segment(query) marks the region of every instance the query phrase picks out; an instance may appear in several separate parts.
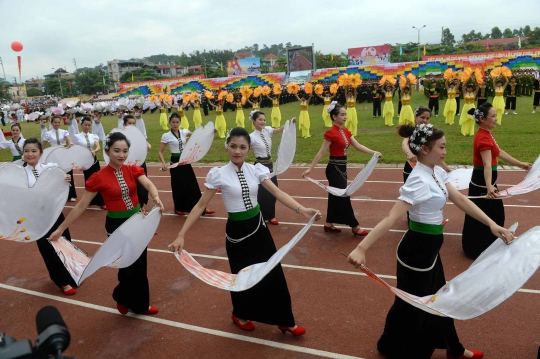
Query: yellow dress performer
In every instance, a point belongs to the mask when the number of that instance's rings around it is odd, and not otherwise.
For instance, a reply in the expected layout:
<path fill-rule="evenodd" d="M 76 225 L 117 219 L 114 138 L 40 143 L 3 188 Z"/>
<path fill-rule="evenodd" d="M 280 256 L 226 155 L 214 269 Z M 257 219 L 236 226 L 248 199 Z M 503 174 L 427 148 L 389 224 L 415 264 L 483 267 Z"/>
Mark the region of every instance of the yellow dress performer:
<path fill-rule="evenodd" d="M 346 99 L 346 106 L 347 118 L 345 123 L 345 127 L 351 132 L 353 136 L 357 136 L 357 131 L 358 119 L 356 107 L 355 108 L 356 102 L 356 96 L 350 90 Z M 356 92 L 356 89 L 353 91 Z"/>
<path fill-rule="evenodd" d="M 500 81 L 493 78 L 493 83 L 495 91 L 495 95 L 492 106 L 496 109 L 497 115 L 497 124 L 502 126 L 502 119 L 505 109 L 505 102 L 503 97 L 505 89 L 508 84 L 508 78 L 503 86 L 501 79 Z"/>
<path fill-rule="evenodd" d="M 178 113 L 181 119 L 180 124 L 180 129 L 188 129 L 189 131 L 189 122 L 185 114 L 184 105 L 180 105 L 178 108 Z"/>
<path fill-rule="evenodd" d="M 247 100 L 252 106 L 253 111 L 260 111 L 260 103 L 258 100 L 257 102 L 258 96 L 254 102 L 251 102 L 249 99 Z M 255 126 L 254 125 L 252 120 L 252 130 L 255 130 Z"/>
<path fill-rule="evenodd" d="M 167 131 L 168 131 L 168 118 L 166 113 L 166 109 L 165 105 L 161 105 L 159 109 L 160 111 L 160 117 L 159 122 L 162 129 L 162 130 Z"/>
<path fill-rule="evenodd" d="M 465 84 L 463 84 L 464 101 L 465 103 L 461 111 L 459 123 L 461 126 L 461 132 L 463 136 L 475 136 L 475 122 L 474 118 L 470 115 L 468 113 L 469 110 L 475 107 L 475 99 L 478 91 L 478 87 L 473 93 L 472 89 L 473 87 L 470 83 L 465 89 Z"/>
<path fill-rule="evenodd" d="M 394 109 L 392 100 L 393 98 L 393 86 L 389 85 L 386 87 L 385 96 L 385 103 L 383 109 L 382 114 L 385 120 L 385 125 L 388 126 L 392 126 L 395 124 L 393 123 Z"/>
<path fill-rule="evenodd" d="M 444 108 L 443 113 L 446 119 L 445 124 L 453 125 L 457 109 L 457 103 L 455 99 L 456 95 L 455 83 L 446 81 L 445 84 L 447 92 L 448 97 Z"/>
<path fill-rule="evenodd" d="M 244 115 L 242 103 L 238 101 L 237 103 L 236 101 L 236 127 L 240 127 L 244 128 L 244 125 L 245 115 Z"/>
<path fill-rule="evenodd" d="M 223 115 L 223 109 L 221 105 L 215 105 L 210 101 L 208 102 L 214 107 L 216 112 L 215 129 L 217 130 L 219 138 L 225 138 L 226 136 L 226 121 L 224 116 Z"/>
<path fill-rule="evenodd" d="M 272 107 L 271 118 L 272 126 L 273 128 L 277 128 L 281 127 L 280 122 L 281 124 L 281 112 L 279 106 L 279 95 L 277 98 L 273 98 L 272 101 Z"/>
<path fill-rule="evenodd" d="M 312 94 L 311 93 L 307 99 L 304 96 L 300 97 L 296 94 L 295 95 L 300 104 L 299 126 L 301 130 L 302 136 L 303 138 L 307 138 L 311 137 L 309 132 L 310 128 L 310 117 L 308 111 L 308 105 L 311 99 Z"/>
<path fill-rule="evenodd" d="M 200 109 L 200 105 L 199 96 L 198 92 L 195 91 L 191 93 L 191 101 L 193 101 L 194 111 L 193 117 L 194 127 L 196 129 L 200 126 L 202 125 L 202 117 Z"/>

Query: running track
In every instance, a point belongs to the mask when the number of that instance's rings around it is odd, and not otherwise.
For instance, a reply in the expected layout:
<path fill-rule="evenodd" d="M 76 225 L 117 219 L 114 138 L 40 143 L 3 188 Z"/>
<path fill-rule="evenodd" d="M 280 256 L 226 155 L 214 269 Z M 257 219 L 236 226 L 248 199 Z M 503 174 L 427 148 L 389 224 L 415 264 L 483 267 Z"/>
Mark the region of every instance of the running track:
<path fill-rule="evenodd" d="M 321 209 L 323 220 L 315 225 L 283 261 L 297 323 L 306 327 L 307 335 L 298 338 L 282 334 L 276 327 L 257 323 L 255 332 L 243 332 L 230 321 L 231 306 L 229 293 L 206 285 L 188 273 L 165 247 L 174 239 L 186 219 L 173 214 L 169 175 L 149 165 L 149 176 L 160 191 L 167 211 L 149 248 L 148 265 L 152 304 L 161 310 L 156 316 L 120 316 L 110 295 L 116 283 L 116 270 L 104 268 L 85 281 L 75 296 L 65 297 L 51 282 L 35 244 L 0 242 L 0 331 L 19 339 L 36 338 L 35 315 L 44 305 L 54 305 L 59 309 L 69 328 L 72 338 L 71 345 L 64 354 L 81 358 L 298 358 L 381 358 L 376 349 L 376 343 L 383 329 L 385 317 L 394 299 L 391 294 L 348 264 L 340 252 L 349 253 L 358 242 L 346 228 L 341 234 L 326 233 L 322 230 L 326 208 L 326 192 L 301 178 L 302 167 L 291 168 L 279 178 L 280 188 L 292 195 L 303 205 Z M 488 358 L 535 358 L 540 341 L 540 274 L 536 273 L 518 293 L 498 307 L 479 318 L 468 321 L 455 321 L 462 343 L 468 348 L 483 350 Z M 369 229 L 385 216 L 393 204 L 402 181 L 401 168 L 377 168 L 364 186 L 353 197 L 353 207 L 362 226 Z M 186 250 L 196 255 L 203 266 L 229 271 L 224 245 L 225 209 L 220 195 L 216 195 L 209 207 L 216 210 L 216 215 L 202 219 L 186 238 Z M 472 263 L 461 252 L 461 229 L 464 215 L 452 204 L 447 204 L 444 217 L 451 220 L 445 227 L 445 243 L 441 251 L 447 279 L 453 278 Z M 367 266 L 395 285 L 395 249 L 406 228 L 406 221 L 404 217 L 385 238 L 378 241 L 367 254 Z M 92 255 L 106 237 L 104 227 L 105 212 L 92 208 L 69 229 L 75 243 Z M 505 200 L 507 225 L 519 220 L 518 234 L 539 223 L 540 192 Z M 276 215 L 281 224 L 270 228 L 278 247 L 287 242 L 307 220 L 278 203 Z M 500 188 L 517 183 L 523 178 L 524 171 L 499 171 Z M 195 167 L 201 189 L 209 166 Z M 82 196 L 84 181 L 81 173 L 76 173 L 75 177 L 78 195 Z M 324 168 L 317 168 L 312 173 L 314 178 L 324 179 Z M 432 358 L 445 358 L 445 352 L 439 349 Z M 349 179 L 358 174 L 359 168 L 350 168 Z M 72 203 L 67 203 L 64 214 L 68 213 Z"/>

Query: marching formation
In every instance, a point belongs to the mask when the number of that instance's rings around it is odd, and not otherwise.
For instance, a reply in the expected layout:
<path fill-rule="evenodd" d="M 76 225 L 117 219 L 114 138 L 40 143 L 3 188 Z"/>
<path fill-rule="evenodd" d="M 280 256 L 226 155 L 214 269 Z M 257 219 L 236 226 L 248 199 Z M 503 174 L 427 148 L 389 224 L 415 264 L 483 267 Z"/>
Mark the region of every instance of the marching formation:
<path fill-rule="evenodd" d="M 41 125 L 41 139 L 23 137 L 20 121 L 15 115 L 9 133 L 0 135 L 0 149 L 11 149 L 14 163 L 0 165 L 0 171 L 24 172 L 30 190 L 44 177 L 62 188 L 62 198 L 46 192 L 34 193 L 31 201 L 77 202 L 66 218 L 60 208 L 39 220 L 49 226 L 22 239 L 8 236 L 0 238 L 25 242 L 36 241 L 52 281 L 66 295 L 74 295 L 81 284 L 81 273 L 93 266 L 118 267 L 118 284 L 111 295 L 120 313 L 156 314 L 160 310 L 151 304 L 147 268 L 147 247 L 153 236 L 140 234 L 135 239 L 121 233 L 126 226 L 144 225 L 145 204 L 152 203 L 162 211 L 169 210 L 185 218 L 177 237 L 167 247 L 190 272 L 208 284 L 231 291 L 232 320 L 241 330 L 254 331 L 256 322 L 273 325 L 295 336 L 305 335 L 306 329 L 295 321 L 291 296 L 280 260 L 322 215 L 320 210 L 304 206 L 278 187 L 278 178 L 294 160 L 298 127 L 302 138 L 311 137 L 308 107 L 314 93 L 324 104 L 322 119 L 326 128 L 321 147 L 302 176 L 329 192 L 324 231 L 334 235 L 342 231 L 338 224 L 349 226 L 353 236 L 364 238 L 348 256 L 350 264 L 369 273 L 365 263 L 367 250 L 400 219 L 408 218 L 409 228 L 397 247 L 397 290 L 414 299 L 435 294 L 447 285 L 439 252 L 443 244 L 444 206 L 449 199 L 466 214 L 463 230 L 463 250 L 470 258 L 487 261 L 490 255 L 481 255 L 500 238 L 507 244 L 514 240 L 514 231 L 505 228 L 504 204 L 496 185 L 498 159 L 540 176 L 540 170 L 534 164 L 519 161 L 499 147 L 491 130 L 500 124 L 506 107 L 515 111 L 515 79 L 503 68 L 491 73 L 495 94 L 493 105 L 485 100 L 476 107 L 474 102 L 485 99 L 485 74 L 468 69 L 459 74 L 449 71 L 444 74 L 444 85 L 448 98 L 444 107 L 445 124 L 452 125 L 460 111 L 459 122 L 463 136 L 474 136 L 471 161 L 474 168 L 468 175 L 468 197 L 460 193 L 451 180 L 453 172 L 444 162 L 447 143 L 444 131 L 429 124 L 432 113 L 438 116 L 438 89 L 435 82 L 423 84 L 429 91 L 429 104 L 414 111 L 411 106 L 412 88 L 419 81 L 413 75 L 403 76 L 398 80 L 385 76 L 372 89 L 373 117 L 384 117 L 385 126 L 393 126 L 394 108 L 392 98 L 397 90 L 400 94 L 398 133 L 403 139 L 401 147 L 407 159 L 403 171 L 404 183 L 390 212 L 368 233 L 357 219 L 349 197 L 366 181 L 382 153 L 361 144 L 358 139 L 357 88 L 363 83 L 359 77 L 344 75 L 333 85 L 289 84 L 285 90 L 300 102 L 299 119 L 293 118 L 283 124 L 279 107 L 283 91 L 280 85 L 253 89 L 245 87 L 236 92 L 169 94 L 166 88 L 160 96 L 124 98 L 117 101 L 85 103 L 66 102 L 45 108 L 37 108 L 23 118 Z M 389 311 L 377 349 L 388 358 L 430 358 L 436 348 L 447 349 L 447 358 L 483 358 L 482 351 L 464 349 L 460 341 L 450 312 L 437 315 L 398 296 Z M 231 274 L 202 267 L 185 250 L 187 235 L 201 217 L 216 213 L 207 206 L 219 191 L 229 216 L 224 230 L 225 244 Z M 70 243 L 69 226 L 79 219 L 92 204 L 107 211 L 104 226 L 109 237 L 107 243 L 118 248 L 114 258 L 97 263 L 103 256 L 72 255 L 57 250 L 55 243 L 63 237 L 75 253 L 77 248 Z M 159 156 L 162 171 L 169 171 L 174 208 L 164 208 L 156 187 L 147 176 L 146 155 L 151 146 L 147 141 L 144 113 L 158 110 L 160 114 L 159 125 L 164 132 L 160 139 Z M 278 225 L 275 208 L 277 202 L 311 220 L 286 248 L 277 249 L 269 225 Z M 202 193 L 192 166 L 206 154 L 216 135 L 224 141 L 229 163 L 208 171 Z M 346 168 L 351 147 L 367 155 L 365 168 L 350 184 Z M 328 151 L 329 159 L 326 169 L 327 185 L 311 179 L 308 175 Z M 78 201 L 73 179 L 73 169 L 84 170 L 85 192 Z M 118 126 L 106 135 L 100 120 L 107 114 L 118 115 Z M 236 113 L 236 127 L 227 131 L 223 110 L 228 103 Z M 215 109 L 215 121 L 202 126 L 201 106 L 206 111 L 209 106 Z M 11 213 L 0 221 L 2 234 L 12 232 Z M 62 177 L 41 176 L 45 172 L 60 168 L 66 174 Z M 272 139 L 276 134 L 282 137 L 275 159 Z M 265 98 L 272 109 L 269 118 L 260 107 Z M 132 258 L 125 267 L 117 264 L 129 251 Z M 251 127 L 245 123 L 244 106 L 253 108 L 248 117 Z M 106 165 L 100 166 L 96 153 L 102 149 Z M 461 88 L 465 103 L 461 109 L 456 101 Z M 255 153 L 255 164 L 245 162 L 251 149 Z M 188 107 L 194 107 L 192 120 L 185 115 Z M 537 180 L 524 193 L 540 188 Z M 463 303 L 463 307 L 479 305 L 472 300 Z M 343 106 L 333 99 L 344 94 Z M 509 86 L 506 106 L 502 97 Z M 252 270 L 249 280 L 241 274 Z M 171 159 L 165 160 L 166 147 Z M 68 129 L 61 129 L 62 120 Z"/>

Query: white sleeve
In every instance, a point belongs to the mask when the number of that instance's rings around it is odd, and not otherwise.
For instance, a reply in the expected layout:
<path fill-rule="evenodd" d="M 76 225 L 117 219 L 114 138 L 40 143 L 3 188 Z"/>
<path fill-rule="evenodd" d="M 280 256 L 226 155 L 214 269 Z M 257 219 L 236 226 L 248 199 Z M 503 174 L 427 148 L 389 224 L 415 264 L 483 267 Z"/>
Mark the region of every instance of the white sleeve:
<path fill-rule="evenodd" d="M 222 187 L 220 168 L 218 167 L 213 167 L 209 172 L 206 177 L 206 182 L 204 183 L 205 187 L 209 188 L 210 189 L 218 189 Z"/>
<path fill-rule="evenodd" d="M 268 134 L 269 136 L 273 136 L 274 130 L 271 126 L 266 126 L 265 128 L 268 132 Z"/>
<path fill-rule="evenodd" d="M 419 176 L 410 175 L 405 184 L 399 189 L 400 195 L 398 199 L 413 205 L 423 202 L 431 198 L 431 193 L 428 184 Z"/>
<path fill-rule="evenodd" d="M 167 144 L 169 141 L 168 137 L 169 133 L 167 132 L 168 133 L 164 133 L 161 138 L 161 143 Z"/>
<path fill-rule="evenodd" d="M 255 171 L 258 179 L 261 184 L 264 180 L 271 178 L 269 169 L 263 165 L 259 163 L 258 163 L 256 164 L 255 165 Z"/>
<path fill-rule="evenodd" d="M 436 166 L 435 165 L 435 170 L 434 170 L 437 177 L 441 179 L 443 183 L 441 183 L 445 185 L 449 182 L 450 182 L 448 174 L 442 167 Z"/>

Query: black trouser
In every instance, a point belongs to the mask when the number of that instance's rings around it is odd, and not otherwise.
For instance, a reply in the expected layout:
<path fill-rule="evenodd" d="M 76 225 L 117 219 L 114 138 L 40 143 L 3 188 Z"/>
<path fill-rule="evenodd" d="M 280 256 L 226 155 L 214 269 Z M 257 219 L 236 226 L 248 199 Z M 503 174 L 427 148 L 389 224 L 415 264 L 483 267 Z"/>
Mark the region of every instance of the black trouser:
<path fill-rule="evenodd" d="M 457 107 L 456 110 L 456 115 L 459 115 L 460 113 L 460 97 L 456 96 L 456 99 L 455 97 Z"/>
<path fill-rule="evenodd" d="M 376 98 L 378 99 L 373 99 L 373 117 L 378 116 L 380 117 L 382 112 L 381 106 L 381 102 L 380 98 Z"/>
<path fill-rule="evenodd" d="M 505 109 L 507 110 L 512 109 L 510 110 L 515 110 L 516 108 L 516 97 L 512 97 L 508 96 L 506 99 L 506 104 Z"/>
<path fill-rule="evenodd" d="M 439 111 L 439 102 L 438 98 L 431 98 L 430 97 L 428 106 L 430 110 L 430 111 L 436 115 L 438 115 Z"/>
<path fill-rule="evenodd" d="M 5 126 L 5 120 L 4 116 L 2 116 L 0 117 L 2 124 L 2 126 Z"/>
<path fill-rule="evenodd" d="M 477 107 L 478 107 L 487 102 L 487 99 L 483 98 L 485 99 L 481 99 L 479 98 L 477 103 Z"/>
<path fill-rule="evenodd" d="M 402 108 L 402 103 L 400 99 L 398 102 L 398 114 L 399 116 Z"/>

